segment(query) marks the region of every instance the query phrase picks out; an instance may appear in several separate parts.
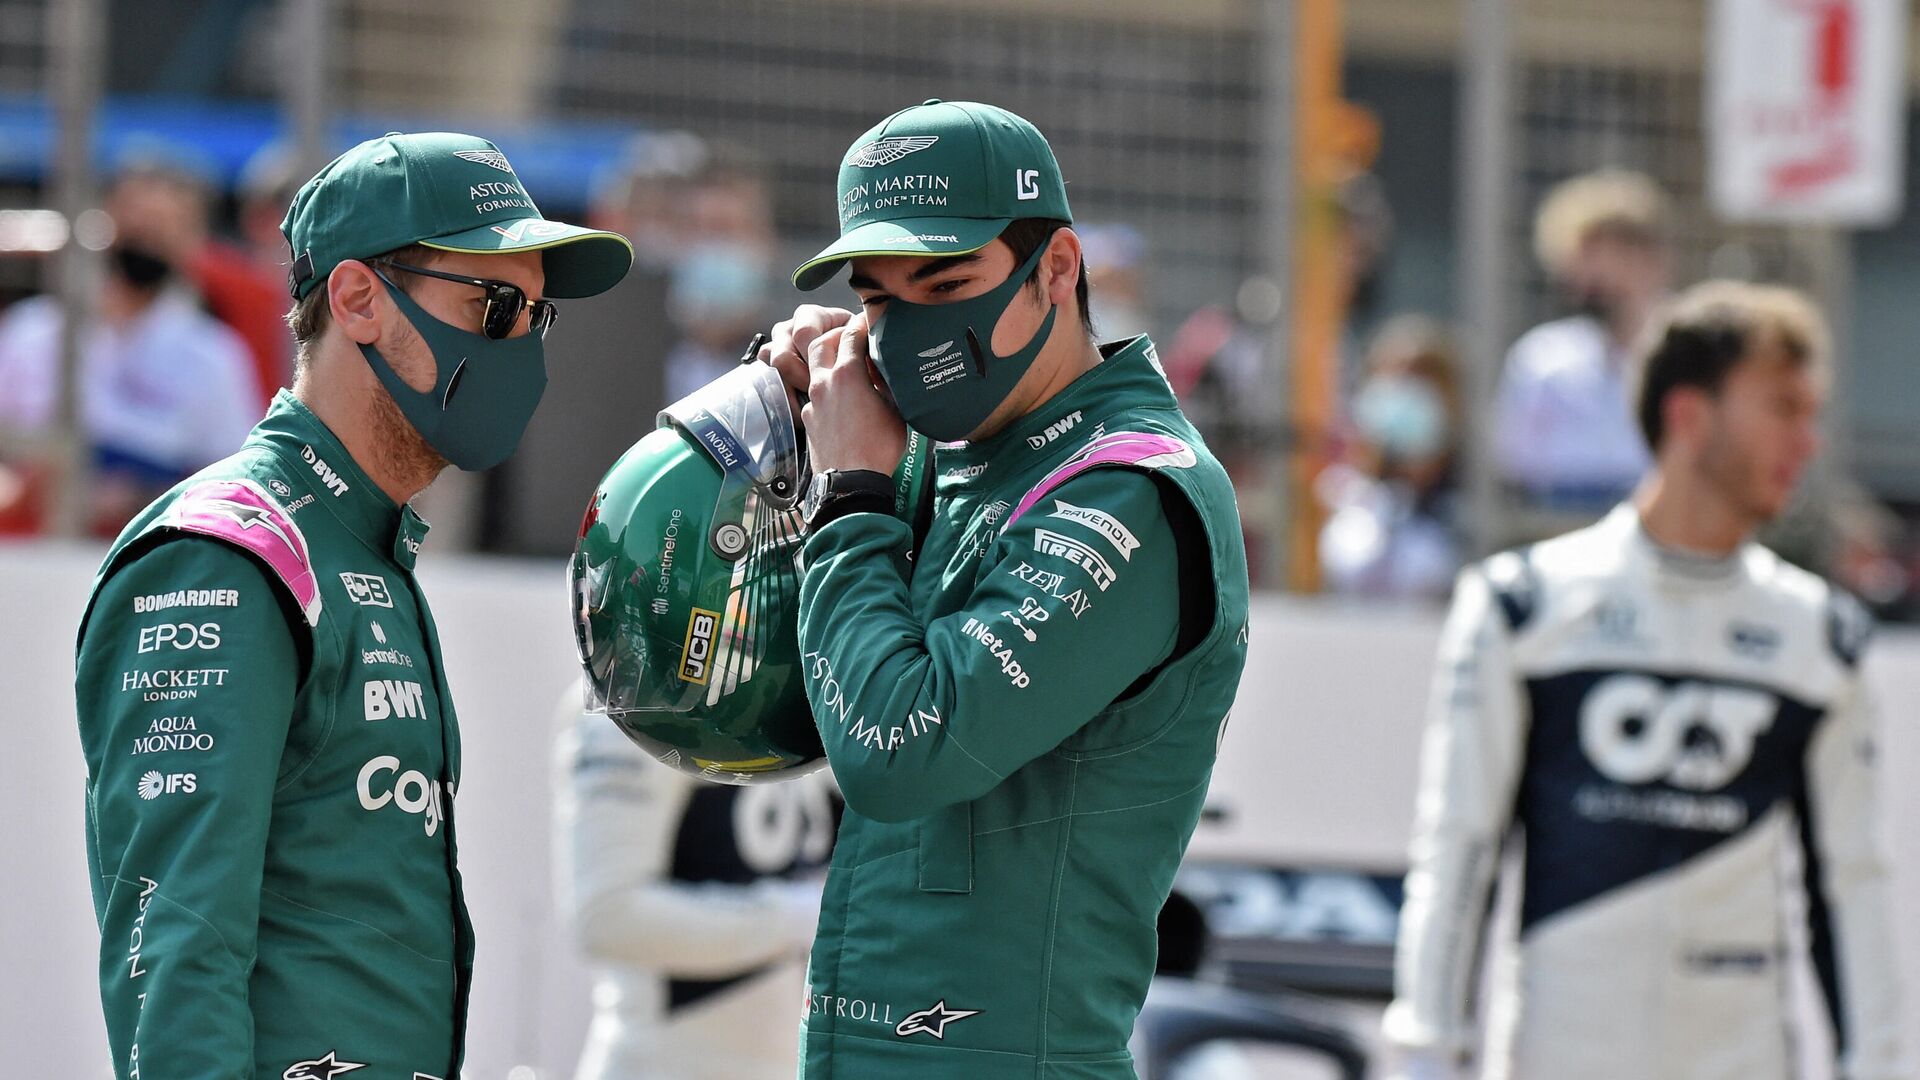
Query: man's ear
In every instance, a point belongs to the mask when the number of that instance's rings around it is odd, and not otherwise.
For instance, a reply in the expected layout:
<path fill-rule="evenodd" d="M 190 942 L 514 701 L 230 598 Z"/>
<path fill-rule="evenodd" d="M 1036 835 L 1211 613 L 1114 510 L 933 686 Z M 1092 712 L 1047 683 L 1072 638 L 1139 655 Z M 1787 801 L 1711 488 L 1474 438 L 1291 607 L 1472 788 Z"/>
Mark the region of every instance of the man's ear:
<path fill-rule="evenodd" d="M 1071 228 L 1063 227 L 1054 231 L 1047 243 L 1047 249 L 1041 260 L 1040 284 L 1047 300 L 1053 305 L 1067 307 L 1073 303 L 1081 268 L 1083 254 L 1080 240 Z"/>
<path fill-rule="evenodd" d="M 349 340 L 362 345 L 375 344 L 381 336 L 379 320 L 380 300 L 386 290 L 384 284 L 367 263 L 356 260 L 345 260 L 334 268 L 325 284 L 332 319 Z"/>
<path fill-rule="evenodd" d="M 1668 391 L 1661 404 L 1664 441 L 1690 448 L 1698 446 L 1709 425 L 1715 398 L 1705 390 L 1696 386 L 1679 386 Z"/>

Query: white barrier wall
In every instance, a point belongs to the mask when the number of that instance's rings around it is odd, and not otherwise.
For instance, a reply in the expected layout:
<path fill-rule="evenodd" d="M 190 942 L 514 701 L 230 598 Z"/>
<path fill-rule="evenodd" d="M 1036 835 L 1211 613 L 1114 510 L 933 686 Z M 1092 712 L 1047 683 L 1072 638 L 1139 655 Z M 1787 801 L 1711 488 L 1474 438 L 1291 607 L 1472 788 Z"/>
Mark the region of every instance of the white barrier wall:
<path fill-rule="evenodd" d="M 549 895 L 547 763 L 555 701 L 573 671 L 560 564 L 432 556 L 430 548 L 420 572 L 441 629 L 449 677 L 462 721 L 465 769 L 459 802 L 462 865 L 479 944 L 466 1075 L 469 1080 L 505 1080 L 516 1066 L 532 1067 L 511 1080 L 550 1080 L 571 1075 L 588 1009 L 586 978 L 555 920 Z M 1385 867 L 1400 866 L 1412 801 L 1420 717 L 1438 617 L 1434 612 L 1356 608 L 1267 596 L 1256 603 L 1248 669 L 1215 776 L 1212 801 L 1229 816 L 1202 826 L 1194 852 Z M 71 691 L 73 634 L 100 549 L 91 546 L 0 546 L 0 706 L 8 765 L 0 776 L 0 1039 L 8 1076 L 90 1079 L 110 1077 L 95 984 L 96 937 L 86 880 L 82 819 L 84 769 L 75 732 Z M 1920 1044 L 1920 882 L 1920 728 L 1913 719 L 1920 692 L 1920 633 L 1896 630 L 1883 635 L 1871 669 L 1887 707 L 1888 812 L 1898 865 L 1896 908 L 1909 986 L 1910 1045 Z"/>

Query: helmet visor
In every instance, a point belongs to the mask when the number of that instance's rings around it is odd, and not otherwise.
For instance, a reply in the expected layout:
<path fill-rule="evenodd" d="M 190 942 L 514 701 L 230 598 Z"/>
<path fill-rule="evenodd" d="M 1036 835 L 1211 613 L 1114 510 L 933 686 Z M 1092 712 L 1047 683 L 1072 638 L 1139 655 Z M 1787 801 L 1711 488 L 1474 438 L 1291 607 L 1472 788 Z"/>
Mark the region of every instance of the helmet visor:
<path fill-rule="evenodd" d="M 678 426 L 712 457 L 727 475 L 744 475 L 765 499 L 781 510 L 791 508 L 799 501 L 806 464 L 787 388 L 772 366 L 752 361 L 737 367 L 662 411 L 659 416 L 660 426 Z"/>

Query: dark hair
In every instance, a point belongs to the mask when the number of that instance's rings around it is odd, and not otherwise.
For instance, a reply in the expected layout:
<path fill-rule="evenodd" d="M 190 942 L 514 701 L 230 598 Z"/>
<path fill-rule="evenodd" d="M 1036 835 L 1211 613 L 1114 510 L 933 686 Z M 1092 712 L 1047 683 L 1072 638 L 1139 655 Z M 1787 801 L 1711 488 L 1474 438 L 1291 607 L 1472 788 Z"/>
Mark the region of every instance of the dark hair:
<path fill-rule="evenodd" d="M 330 315 L 327 280 L 322 278 L 306 295 L 295 302 L 285 317 L 295 342 L 293 373 L 296 379 L 310 359 L 311 348 L 328 326 Z M 359 261 L 368 262 L 393 261 L 419 266 L 428 266 L 439 257 L 440 251 L 420 244 L 413 244 Z M 411 296 L 414 275 L 400 275 L 395 283 Z"/>
<path fill-rule="evenodd" d="M 1022 263 L 1051 238 L 1054 232 L 1061 228 L 1071 227 L 1069 222 L 1056 219 L 1030 218 L 1013 220 L 998 237 L 1006 243 L 1012 252 L 1016 266 Z M 1083 256 L 1075 289 L 1075 298 L 1081 324 L 1088 339 L 1094 340 L 1094 328 L 1090 314 L 1088 272 Z M 1026 283 L 1034 283 L 1037 279 L 1038 271 L 1037 267 Z"/>
<path fill-rule="evenodd" d="M 1689 289 L 1674 302 L 1642 349 L 1635 400 L 1638 421 L 1650 449 L 1658 453 L 1664 436 L 1664 402 L 1670 391 L 1691 387 L 1716 395 L 1732 369 L 1768 348 L 1793 366 L 1824 363 L 1828 348 L 1826 326 L 1817 309 L 1799 292 L 1790 288 L 1711 280 Z"/>

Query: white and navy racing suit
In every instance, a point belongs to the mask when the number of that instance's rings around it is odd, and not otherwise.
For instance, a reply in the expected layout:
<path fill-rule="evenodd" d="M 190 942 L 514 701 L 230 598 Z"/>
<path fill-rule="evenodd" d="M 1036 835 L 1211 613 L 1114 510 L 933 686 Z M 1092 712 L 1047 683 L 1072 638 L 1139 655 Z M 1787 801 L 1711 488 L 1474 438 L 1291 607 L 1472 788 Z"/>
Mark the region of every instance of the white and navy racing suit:
<path fill-rule="evenodd" d="M 1487 561 L 1462 573 L 1439 651 L 1396 962 L 1396 996 L 1384 1023 L 1413 1075 L 1445 1075 L 1472 1047 L 1471 1008 L 1491 883 L 1509 837 L 1520 847 L 1519 941 L 1511 964 L 1494 973 L 1485 1076 L 1546 1080 L 1776 1080 L 1795 1071 L 1788 969 L 1791 896 L 1804 887 L 1809 949 L 1834 1023 L 1844 1080 L 1911 1078 L 1901 1062 L 1898 997 L 1879 824 L 1873 712 L 1857 668 L 1871 622 L 1850 599 L 1754 543 L 1721 561 L 1663 551 L 1644 534 L 1636 509 L 1624 505 L 1593 527 Z M 1800 881 L 1789 880 L 1792 849 L 1802 852 Z"/>
<path fill-rule="evenodd" d="M 555 752 L 555 845 L 559 907 L 595 971 L 594 1015 L 575 1080 L 756 1080 L 794 1075 L 805 985 L 805 962 L 817 921 L 821 883 L 837 826 L 838 798 L 825 771 L 784 783 L 742 787 L 704 783 L 648 758 L 604 714 L 580 714 L 576 690 Z"/>

